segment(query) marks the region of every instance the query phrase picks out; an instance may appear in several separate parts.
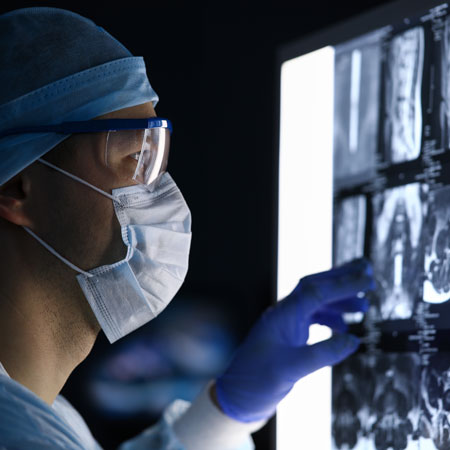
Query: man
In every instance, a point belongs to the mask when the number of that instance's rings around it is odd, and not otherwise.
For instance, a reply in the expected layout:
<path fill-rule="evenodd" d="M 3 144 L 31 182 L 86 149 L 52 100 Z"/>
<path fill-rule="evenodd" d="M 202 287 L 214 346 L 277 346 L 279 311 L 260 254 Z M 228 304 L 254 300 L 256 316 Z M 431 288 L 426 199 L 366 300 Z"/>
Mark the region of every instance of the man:
<path fill-rule="evenodd" d="M 0 447 L 17 449 L 64 448 L 100 449 L 82 418 L 59 393 L 74 368 L 87 357 L 101 328 L 112 343 L 159 315 L 178 290 L 186 275 L 191 233 L 191 214 L 175 183 L 165 169 L 171 128 L 169 120 L 158 118 L 154 109 L 158 98 L 148 82 L 143 58 L 135 57 L 108 33 L 77 14 L 55 8 L 29 8 L 0 15 L 0 227 L 2 251 L 0 293 Z M 168 406 L 160 422 L 120 448 L 124 449 L 252 449 L 250 433 L 260 428 L 274 414 L 277 403 L 287 394 L 298 379 L 319 368 L 342 360 L 358 348 L 358 339 L 346 333 L 341 314 L 348 311 L 366 311 L 368 306 L 361 293 L 374 288 L 371 268 L 366 261 L 357 261 L 332 271 L 304 278 L 288 297 L 261 317 L 233 358 L 226 372 L 208 385 L 192 405 L 178 401 Z M 317 322 L 341 331 L 328 340 L 312 346 L 306 345 L 309 324 Z"/>

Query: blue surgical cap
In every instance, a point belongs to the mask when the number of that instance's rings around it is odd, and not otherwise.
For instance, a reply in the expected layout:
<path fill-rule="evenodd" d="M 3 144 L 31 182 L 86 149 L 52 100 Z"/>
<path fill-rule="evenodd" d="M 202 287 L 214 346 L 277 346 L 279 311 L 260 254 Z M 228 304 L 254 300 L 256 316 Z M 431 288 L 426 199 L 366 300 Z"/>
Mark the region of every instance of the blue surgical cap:
<path fill-rule="evenodd" d="M 0 16 L 0 131 L 22 126 L 47 125 L 70 121 L 88 120 L 113 111 L 152 101 L 155 106 L 159 98 L 147 79 L 145 63 L 142 57 L 135 57 L 118 41 L 103 29 L 90 20 L 70 11 L 45 7 L 35 7 L 16 10 Z M 0 186 L 69 136 L 55 133 L 35 133 L 8 136 L 0 139 Z"/>

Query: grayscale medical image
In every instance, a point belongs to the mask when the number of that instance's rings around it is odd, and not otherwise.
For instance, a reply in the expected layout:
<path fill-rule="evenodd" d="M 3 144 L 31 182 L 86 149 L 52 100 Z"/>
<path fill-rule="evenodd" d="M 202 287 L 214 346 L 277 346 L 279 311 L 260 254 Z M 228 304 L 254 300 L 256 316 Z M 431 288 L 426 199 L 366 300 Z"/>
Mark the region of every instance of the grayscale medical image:
<path fill-rule="evenodd" d="M 447 302 L 450 298 L 450 187 L 446 187 L 434 193 L 433 198 L 429 203 L 429 211 L 426 223 L 425 246 L 425 257 L 424 259 L 425 277 L 423 288 L 423 298 L 425 302 L 437 304 Z"/>
<path fill-rule="evenodd" d="M 351 332 L 361 338 L 360 350 L 332 369 L 332 450 L 450 450 L 450 323 L 448 319 L 450 300 L 450 163 L 448 152 L 450 145 L 450 18 L 448 5 L 441 4 L 423 15 L 379 32 L 379 40 L 367 41 L 367 36 L 337 47 L 335 55 L 334 166 L 333 265 L 337 266 L 361 257 L 367 257 L 372 263 L 376 288 L 365 294 L 371 305 L 365 314 L 345 313 L 343 317 Z M 365 129 L 363 124 L 373 123 L 372 131 Z M 369 54 L 372 60 L 366 63 L 363 58 Z M 377 80 L 370 79 L 369 70 Z"/>
<path fill-rule="evenodd" d="M 332 389 L 332 425 L 333 449 L 343 449 L 366 450 L 366 439 L 369 433 L 367 426 L 370 412 L 369 406 L 370 400 L 373 395 L 374 385 L 372 375 L 368 370 L 366 362 L 367 355 L 360 355 L 358 354 L 350 358 L 333 368 Z"/>
<path fill-rule="evenodd" d="M 450 447 L 450 353 L 446 352 L 442 352 L 431 358 L 429 365 L 423 369 L 420 384 L 421 411 L 420 422 L 420 449 L 431 449 L 448 450 Z"/>
<path fill-rule="evenodd" d="M 385 123 L 385 157 L 388 162 L 399 163 L 415 159 L 420 155 L 422 138 L 422 126 L 423 122 L 421 93 L 422 85 L 424 53 L 424 28 L 416 27 L 406 31 L 392 39 L 388 50 L 385 77 L 385 112 L 386 116 Z"/>
<path fill-rule="evenodd" d="M 380 320 L 408 319 L 412 316 L 417 300 L 418 293 L 421 288 L 421 276 L 423 269 L 424 246 L 422 237 L 424 232 L 424 220 L 427 214 L 427 202 L 428 186 L 420 183 L 413 183 L 408 185 L 392 188 L 377 194 L 373 198 L 373 213 L 374 217 L 372 245 L 372 258 L 377 286 L 377 303 L 375 319 Z"/>
<path fill-rule="evenodd" d="M 441 42 L 442 55 L 441 56 L 442 60 L 441 69 L 441 86 L 443 102 L 441 104 L 441 109 L 440 114 L 441 124 L 444 136 L 443 138 L 446 148 L 450 148 L 450 74 L 450 17 L 447 17 L 445 21 L 444 36 Z"/>
<path fill-rule="evenodd" d="M 374 372 L 375 382 L 374 394 L 371 407 L 371 413 L 369 421 L 372 440 L 372 445 L 368 445 L 369 449 L 383 450 L 394 449 L 392 450 L 418 449 L 418 428 L 420 416 L 419 388 L 420 376 L 420 356 L 415 353 L 393 353 L 368 358 L 369 369 Z"/>
<path fill-rule="evenodd" d="M 381 73 L 381 48 L 379 40 L 369 35 L 367 38 L 345 44 L 336 48 L 335 59 L 335 99 L 334 122 L 334 180 L 341 185 L 352 184 L 361 181 L 361 177 L 373 174 L 375 169 L 379 116 L 380 85 Z"/>
<path fill-rule="evenodd" d="M 364 251 L 364 244 L 366 220 L 366 197 L 362 195 L 346 198 L 336 204 L 334 215 L 334 224 L 335 228 L 334 237 L 334 265 L 340 265 L 349 262 L 354 259 L 363 257 Z"/>
<path fill-rule="evenodd" d="M 333 369 L 333 400 L 332 423 L 333 449 L 358 450 L 392 450 L 419 449 L 420 399 L 419 395 L 420 373 L 420 357 L 414 353 L 390 353 L 376 355 L 358 354 L 345 361 Z"/>

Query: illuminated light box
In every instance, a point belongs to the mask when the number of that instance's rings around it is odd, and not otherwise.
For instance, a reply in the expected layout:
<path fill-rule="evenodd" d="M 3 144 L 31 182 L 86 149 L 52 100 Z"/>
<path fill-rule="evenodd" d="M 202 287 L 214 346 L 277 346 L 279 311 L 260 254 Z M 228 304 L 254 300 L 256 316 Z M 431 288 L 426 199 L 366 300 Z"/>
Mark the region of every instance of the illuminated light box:
<path fill-rule="evenodd" d="M 401 0 L 282 47 L 278 53 L 279 93 L 279 129 L 277 299 L 281 300 L 293 290 L 300 278 L 364 256 L 372 260 L 377 286 L 376 292 L 369 295 L 371 306 L 368 314 L 345 314 L 350 331 L 360 336 L 363 343 L 358 353 L 333 369 L 325 368 L 299 381 L 277 409 L 276 450 L 323 449 L 450 449 L 450 254 L 450 9 L 445 2 Z M 328 338 L 332 333 L 328 328 L 315 325 L 310 330 L 310 343 Z"/>

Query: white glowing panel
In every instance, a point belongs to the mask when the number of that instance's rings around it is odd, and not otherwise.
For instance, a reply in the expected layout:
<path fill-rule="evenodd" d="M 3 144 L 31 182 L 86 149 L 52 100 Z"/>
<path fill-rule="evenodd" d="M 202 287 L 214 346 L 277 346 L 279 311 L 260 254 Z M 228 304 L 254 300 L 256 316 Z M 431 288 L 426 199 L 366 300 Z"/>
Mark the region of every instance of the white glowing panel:
<path fill-rule="evenodd" d="M 292 291 L 302 276 L 329 269 L 332 261 L 332 187 L 333 141 L 334 51 L 331 46 L 288 61 L 282 65 L 281 77 L 280 131 L 279 208 L 278 263 L 278 300 L 282 299 Z M 277 411 L 277 450 L 322 449 L 331 449 L 331 368 L 325 368 L 299 381 L 287 397 L 281 402 Z M 330 329 L 316 325 L 312 327 L 310 341 L 320 341 L 330 336 Z"/>

